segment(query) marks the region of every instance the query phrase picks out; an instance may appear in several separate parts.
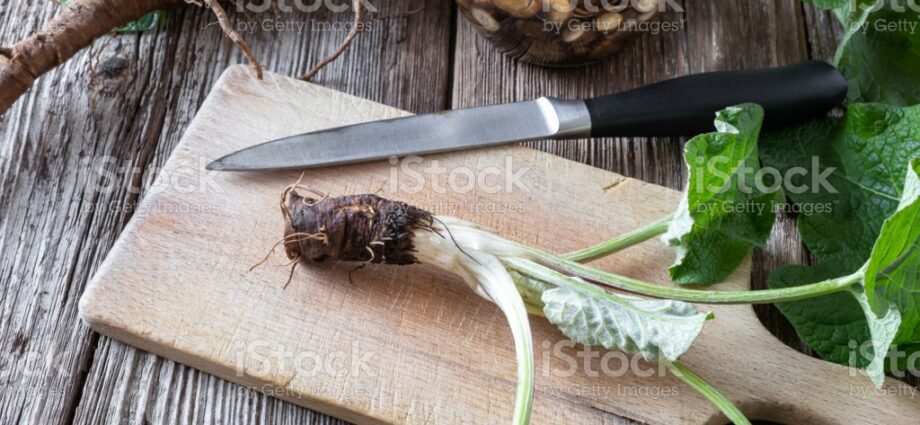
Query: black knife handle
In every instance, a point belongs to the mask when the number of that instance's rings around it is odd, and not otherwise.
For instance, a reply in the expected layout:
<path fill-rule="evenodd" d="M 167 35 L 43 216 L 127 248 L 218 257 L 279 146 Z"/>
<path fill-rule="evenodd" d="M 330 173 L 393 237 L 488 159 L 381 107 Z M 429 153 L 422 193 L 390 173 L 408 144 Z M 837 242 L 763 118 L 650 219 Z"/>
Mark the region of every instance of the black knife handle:
<path fill-rule="evenodd" d="M 759 103 L 765 110 L 764 127 L 777 127 L 791 124 L 822 115 L 841 104 L 847 93 L 847 81 L 830 63 L 811 61 L 786 67 L 755 70 L 705 73 L 682 77 L 611 95 L 585 100 L 590 116 L 592 137 L 669 136 L 688 136 L 713 131 L 714 114 L 725 107 L 747 102 Z"/>

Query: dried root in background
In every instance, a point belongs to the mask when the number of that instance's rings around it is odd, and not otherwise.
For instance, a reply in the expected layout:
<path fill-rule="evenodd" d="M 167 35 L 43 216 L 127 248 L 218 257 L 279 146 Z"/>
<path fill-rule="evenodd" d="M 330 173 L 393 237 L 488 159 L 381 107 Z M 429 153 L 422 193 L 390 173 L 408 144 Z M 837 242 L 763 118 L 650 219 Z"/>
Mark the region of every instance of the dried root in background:
<path fill-rule="evenodd" d="M 16 100 L 30 88 L 38 77 L 71 58 L 78 51 L 90 45 L 98 38 L 153 11 L 188 5 L 206 7 L 212 11 L 225 34 L 236 44 L 251 63 L 257 76 L 262 78 L 263 68 L 242 36 L 234 30 L 225 10 L 218 0 L 107 0 L 74 0 L 61 9 L 61 13 L 48 22 L 41 32 L 32 35 L 9 46 L 0 46 L 0 114 L 6 112 Z M 366 12 L 360 0 L 353 0 L 354 21 L 351 30 L 337 49 L 300 78 L 306 80 L 310 79 L 324 66 L 333 61 L 343 53 L 358 34 Z"/>

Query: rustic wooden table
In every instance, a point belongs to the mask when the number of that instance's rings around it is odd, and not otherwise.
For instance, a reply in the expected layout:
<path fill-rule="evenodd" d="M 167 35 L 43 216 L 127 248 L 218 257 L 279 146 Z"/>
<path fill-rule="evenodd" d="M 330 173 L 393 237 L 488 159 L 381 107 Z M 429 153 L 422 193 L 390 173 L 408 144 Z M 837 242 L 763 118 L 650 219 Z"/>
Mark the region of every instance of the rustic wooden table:
<path fill-rule="evenodd" d="M 131 216 L 132 209 L 170 153 L 221 72 L 229 65 L 244 61 L 240 52 L 220 31 L 211 12 L 193 6 L 172 11 L 159 29 L 141 34 L 120 34 L 102 39 L 63 66 L 38 80 L 36 86 L 0 119 L 0 373 L 0 423 L 234 423 L 340 423 L 335 419 L 283 402 L 97 335 L 77 319 L 77 303 L 84 287 Z M 681 1 L 683 25 L 680 31 L 641 35 L 611 60 L 583 68 L 547 69 L 517 63 L 501 55 L 458 14 L 452 0 L 380 2 L 371 30 L 361 35 L 343 57 L 320 72 L 313 82 L 417 113 L 545 96 L 577 97 L 609 93 L 688 73 L 780 65 L 831 56 L 839 32 L 832 17 L 794 0 L 756 0 Z M 679 139 L 613 139 L 570 142 L 537 142 L 532 146 L 575 160 L 668 187 L 681 188 L 684 174 Z M 344 32 L 259 31 L 243 34 L 268 69 L 297 76 L 334 49 Z M 790 219 L 784 217 L 766 247 L 754 253 L 754 286 L 762 286 L 766 275 L 781 264 L 809 262 Z M 0 2 L 0 46 L 36 31 L 61 8 L 55 2 L 33 1 L 16 4 Z M 791 346 L 803 349 L 792 330 L 773 307 L 758 310 L 765 324 Z M 319 12 L 312 17 L 320 22 L 348 23 L 351 13 Z M 272 18 L 231 13 L 231 20 L 256 20 Z M 284 20 L 305 21 L 306 15 L 282 14 Z"/>

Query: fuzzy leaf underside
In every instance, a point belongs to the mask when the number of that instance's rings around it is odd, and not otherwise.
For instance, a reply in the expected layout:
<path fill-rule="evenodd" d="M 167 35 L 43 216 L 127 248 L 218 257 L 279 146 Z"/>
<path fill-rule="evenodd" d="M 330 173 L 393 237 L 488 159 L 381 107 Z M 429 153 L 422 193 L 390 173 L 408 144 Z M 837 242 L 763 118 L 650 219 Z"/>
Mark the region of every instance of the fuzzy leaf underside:
<path fill-rule="evenodd" d="M 869 340 L 871 344 L 872 353 L 868 363 L 865 367 L 867 374 L 878 389 L 883 385 L 885 373 L 885 359 L 901 324 L 901 314 L 895 305 L 888 303 L 882 299 L 877 298 L 874 303 L 869 300 L 862 285 L 855 285 L 850 291 L 862 309 L 869 331 Z"/>
<path fill-rule="evenodd" d="M 542 294 L 555 287 L 554 286 L 542 281 L 530 277 L 509 269 L 509 273 L 514 282 L 519 294 L 524 302 L 528 305 L 542 310 L 544 306 L 542 300 Z"/>
<path fill-rule="evenodd" d="M 904 186 L 902 200 L 896 212 L 885 221 L 866 267 L 865 288 L 867 303 L 873 307 L 877 313 L 884 312 L 891 302 L 901 313 L 901 327 L 895 342 L 900 343 L 920 342 L 920 176 L 920 158 L 911 161 Z"/>
<path fill-rule="evenodd" d="M 717 132 L 697 136 L 689 141 L 685 149 L 685 158 L 689 171 L 688 184 L 673 220 L 662 240 L 676 249 L 676 260 L 669 270 L 672 280 L 681 284 L 710 284 L 722 281 L 738 267 L 753 247 L 766 241 L 774 221 L 774 204 L 782 201 L 782 191 L 756 184 L 755 177 L 760 168 L 757 144 L 764 113 L 760 105 L 744 104 L 719 111 L 715 121 Z"/>
<path fill-rule="evenodd" d="M 697 311 L 692 304 L 671 300 L 650 300 L 611 294 L 609 298 L 592 297 L 566 288 L 554 288 L 544 292 L 542 298 L 545 316 L 573 341 L 587 345 L 599 345 L 609 349 L 616 349 L 632 354 L 639 353 L 646 361 L 657 362 L 663 359 L 674 361 L 688 349 L 701 330 L 705 322 L 711 315 Z"/>

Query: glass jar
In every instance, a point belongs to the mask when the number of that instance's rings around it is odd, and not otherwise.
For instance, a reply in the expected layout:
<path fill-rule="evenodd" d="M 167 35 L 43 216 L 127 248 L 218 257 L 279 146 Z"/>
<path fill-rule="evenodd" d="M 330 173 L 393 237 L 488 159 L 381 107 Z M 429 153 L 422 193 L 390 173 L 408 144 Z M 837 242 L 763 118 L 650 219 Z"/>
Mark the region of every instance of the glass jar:
<path fill-rule="evenodd" d="M 661 8 L 660 0 L 457 0 L 458 7 L 465 17 L 484 35 L 508 55 L 522 61 L 541 65 L 560 66 L 579 65 L 596 61 L 609 56 L 640 31 L 644 23 L 657 18 Z"/>

